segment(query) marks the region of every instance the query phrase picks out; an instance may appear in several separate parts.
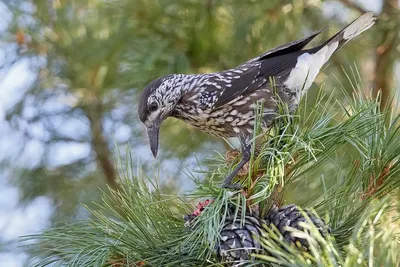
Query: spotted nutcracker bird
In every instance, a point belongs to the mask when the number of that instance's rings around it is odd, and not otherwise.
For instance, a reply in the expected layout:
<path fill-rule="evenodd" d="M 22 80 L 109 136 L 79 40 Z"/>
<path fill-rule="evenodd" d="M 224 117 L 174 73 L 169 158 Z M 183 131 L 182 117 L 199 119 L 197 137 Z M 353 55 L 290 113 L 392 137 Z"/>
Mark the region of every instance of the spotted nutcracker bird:
<path fill-rule="evenodd" d="M 141 96 L 138 108 L 140 120 L 145 124 L 152 154 L 156 157 L 158 148 L 160 124 L 168 117 L 174 117 L 180 119 L 201 130 L 212 135 L 222 137 L 237 137 L 241 141 L 242 159 L 232 173 L 224 181 L 221 187 L 236 189 L 242 188 L 239 184 L 232 184 L 232 180 L 240 169 L 250 160 L 253 132 L 255 122 L 256 104 L 261 102 L 263 107 L 263 115 L 262 128 L 266 130 L 270 128 L 279 111 L 279 102 L 284 102 L 292 113 L 297 107 L 301 96 L 311 85 L 322 67 L 336 50 L 373 25 L 376 20 L 372 13 L 368 12 L 358 18 L 321 45 L 307 49 L 303 49 L 310 41 L 324 30 L 318 31 L 303 39 L 279 46 L 234 68 L 220 72 L 201 74 L 172 74 L 156 79 L 146 86 Z"/>

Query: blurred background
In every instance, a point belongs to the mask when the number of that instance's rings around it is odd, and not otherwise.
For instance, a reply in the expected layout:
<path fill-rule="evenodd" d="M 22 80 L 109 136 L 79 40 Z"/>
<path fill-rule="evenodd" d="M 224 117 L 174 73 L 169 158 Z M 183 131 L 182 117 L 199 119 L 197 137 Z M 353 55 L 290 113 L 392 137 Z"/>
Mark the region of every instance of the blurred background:
<path fill-rule="evenodd" d="M 201 163 L 217 151 L 224 153 L 227 147 L 222 140 L 205 135 L 174 119 L 170 119 L 162 126 L 159 158 L 155 160 L 151 155 L 143 128 L 137 116 L 137 99 L 143 87 L 153 79 L 169 73 L 199 73 L 216 71 L 233 67 L 275 46 L 303 37 L 313 31 L 329 26 L 318 40 L 326 39 L 362 13 L 372 10 L 379 19 L 377 25 L 335 53 L 329 64 L 320 74 L 310 92 L 311 97 L 322 82 L 328 92 L 334 91 L 338 99 L 344 98 L 338 80 L 351 92 L 351 87 L 342 70 L 357 65 L 364 83 L 366 94 L 378 94 L 376 88 L 382 88 L 383 103 L 400 87 L 400 0 L 268 0 L 30 0 L 1 0 L 0 5 L 0 255 L 0 266 L 25 266 L 29 255 L 14 243 L 18 236 L 37 232 L 61 222 L 69 222 L 87 218 L 88 214 L 81 204 L 90 205 L 99 198 L 99 188 L 114 187 L 118 171 L 115 166 L 117 150 L 125 157 L 127 147 L 131 150 L 136 172 L 139 166 L 151 177 L 158 177 L 166 191 L 182 193 L 193 188 L 194 184 L 187 176 L 188 171 L 201 178 L 201 174 L 195 173 Z"/>

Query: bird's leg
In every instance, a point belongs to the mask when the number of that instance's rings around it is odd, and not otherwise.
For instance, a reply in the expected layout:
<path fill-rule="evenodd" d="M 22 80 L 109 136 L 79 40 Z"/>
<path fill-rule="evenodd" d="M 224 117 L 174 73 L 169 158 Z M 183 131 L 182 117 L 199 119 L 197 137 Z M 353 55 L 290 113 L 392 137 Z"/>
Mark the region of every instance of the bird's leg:
<path fill-rule="evenodd" d="M 233 184 L 232 181 L 233 179 L 242 167 L 250 160 L 251 154 L 251 143 L 247 144 L 242 144 L 242 158 L 238 165 L 237 166 L 232 172 L 223 182 L 221 186 L 224 188 L 236 189 L 240 189 L 243 187 L 239 184 Z"/>

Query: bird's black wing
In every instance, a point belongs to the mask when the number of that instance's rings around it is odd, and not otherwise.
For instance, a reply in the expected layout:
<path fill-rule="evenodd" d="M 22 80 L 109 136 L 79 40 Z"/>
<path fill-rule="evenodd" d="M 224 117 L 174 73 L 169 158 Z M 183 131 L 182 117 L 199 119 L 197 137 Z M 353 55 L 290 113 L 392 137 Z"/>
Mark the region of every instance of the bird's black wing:
<path fill-rule="evenodd" d="M 290 53 L 302 50 L 304 47 L 318 35 L 322 32 L 328 29 L 324 27 L 324 29 L 317 31 L 306 37 L 299 40 L 294 41 L 274 48 L 267 51 L 261 55 L 246 62 L 245 64 L 256 61 L 259 61 L 265 59 Z"/>
<path fill-rule="evenodd" d="M 303 50 L 287 54 L 264 59 L 260 61 L 256 61 L 242 66 L 239 68 L 228 71 L 237 74 L 229 82 L 225 84 L 224 88 L 220 90 L 217 98 L 212 108 L 215 109 L 219 108 L 227 104 L 231 101 L 240 96 L 244 96 L 250 94 L 262 86 L 266 87 L 266 84 L 269 83 L 272 77 L 277 84 L 278 85 L 289 75 L 291 70 L 295 67 L 299 56 L 305 53 L 314 53 L 318 50 L 315 49 Z M 242 71 L 242 73 L 238 72 Z M 224 72 L 225 76 L 226 72 Z"/>
<path fill-rule="evenodd" d="M 222 82 L 222 89 L 213 105 L 213 109 L 220 108 L 239 96 L 248 94 L 259 88 L 269 81 L 270 77 L 274 77 L 278 75 L 282 77 L 289 74 L 292 68 L 296 65 L 298 57 L 302 54 L 308 52 L 315 52 L 314 49 L 306 50 L 300 50 L 320 33 L 326 29 L 314 33 L 307 37 L 284 45 L 279 46 L 266 52 L 258 57 L 248 61 L 234 69 L 233 69 L 219 73 L 226 79 L 216 79 Z M 212 87 L 210 90 L 206 90 L 206 91 L 214 90 Z"/>

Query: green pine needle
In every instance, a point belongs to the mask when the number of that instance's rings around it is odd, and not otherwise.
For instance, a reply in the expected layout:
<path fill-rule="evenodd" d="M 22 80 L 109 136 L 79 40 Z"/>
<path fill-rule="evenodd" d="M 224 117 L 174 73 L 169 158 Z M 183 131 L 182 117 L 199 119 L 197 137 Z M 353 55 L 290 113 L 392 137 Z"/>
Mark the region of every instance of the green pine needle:
<path fill-rule="evenodd" d="M 308 220 L 304 233 L 292 228 L 292 235 L 305 238 L 310 245 L 308 251 L 284 242 L 277 229 L 265 227 L 265 235 L 257 237 L 265 252 L 255 257 L 247 266 L 354 266 L 359 265 L 398 266 L 399 236 L 393 233 L 399 227 L 398 198 L 400 183 L 400 115 L 391 110 L 380 111 L 379 101 L 364 97 L 361 93 L 361 82 L 352 82 L 355 93 L 343 102 L 336 101 L 333 93 L 325 96 L 323 87 L 314 101 L 304 100 L 295 114 L 287 115 L 287 107 L 281 106 L 282 112 L 271 130 L 265 134 L 266 141 L 259 151 L 252 153 L 250 173 L 241 182 L 247 186 L 246 194 L 220 188 L 220 183 L 233 169 L 237 162 L 227 165 L 222 154 L 218 154 L 208 163 L 209 171 L 201 171 L 206 177 L 204 182 L 187 175 L 196 182 L 196 190 L 183 196 L 164 195 L 156 179 L 147 177 L 141 170 L 136 176 L 132 172 L 132 158 L 126 157 L 128 162 L 120 162 L 121 189 L 102 192 L 102 202 L 97 204 L 97 208 L 91 210 L 92 220 L 47 230 L 40 234 L 23 237 L 21 241 L 28 241 L 38 253 L 31 266 L 44 266 L 48 264 L 75 266 L 133 266 L 143 264 L 147 266 L 221 266 L 215 253 L 215 249 L 219 241 L 219 232 L 229 215 L 243 220 L 247 212 L 256 207 L 260 208 L 260 216 L 266 213 L 276 200 L 275 196 L 285 197 L 301 189 L 301 184 L 321 184 L 313 195 L 308 196 L 301 208 L 312 208 L 333 229 L 328 237 L 324 237 Z M 185 226 L 183 216 L 193 212 L 192 203 L 208 198 L 212 201 L 191 224 L 191 228 Z M 262 115 L 258 112 L 256 128 L 260 125 Z M 255 136 L 260 138 L 261 132 Z"/>

